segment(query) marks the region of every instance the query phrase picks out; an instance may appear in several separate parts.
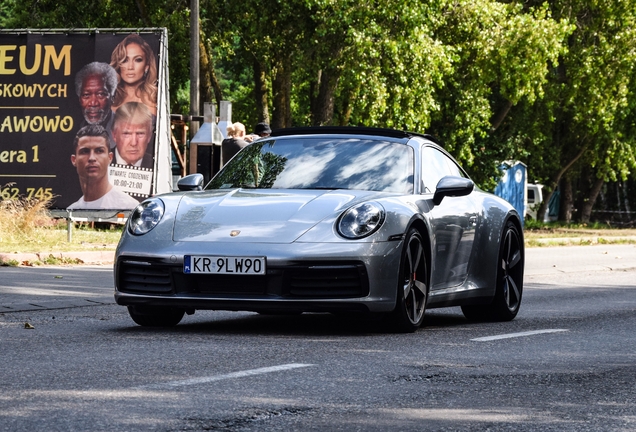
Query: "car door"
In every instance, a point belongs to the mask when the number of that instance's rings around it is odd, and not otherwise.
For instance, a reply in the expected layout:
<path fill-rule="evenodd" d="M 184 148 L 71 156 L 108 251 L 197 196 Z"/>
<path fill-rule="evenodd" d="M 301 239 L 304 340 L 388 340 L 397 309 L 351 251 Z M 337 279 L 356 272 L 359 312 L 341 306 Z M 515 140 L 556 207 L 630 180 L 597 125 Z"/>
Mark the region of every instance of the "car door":
<path fill-rule="evenodd" d="M 445 197 L 439 205 L 433 206 L 429 214 L 434 237 L 433 251 L 431 289 L 436 290 L 443 289 L 461 284 L 466 278 L 473 247 L 478 214 L 471 195 L 461 197 Z M 423 193 L 431 195 L 435 193 L 436 186 L 440 179 L 447 176 L 467 177 L 454 161 L 445 153 L 434 147 L 425 145 L 422 150 L 422 160 L 421 167 Z"/>

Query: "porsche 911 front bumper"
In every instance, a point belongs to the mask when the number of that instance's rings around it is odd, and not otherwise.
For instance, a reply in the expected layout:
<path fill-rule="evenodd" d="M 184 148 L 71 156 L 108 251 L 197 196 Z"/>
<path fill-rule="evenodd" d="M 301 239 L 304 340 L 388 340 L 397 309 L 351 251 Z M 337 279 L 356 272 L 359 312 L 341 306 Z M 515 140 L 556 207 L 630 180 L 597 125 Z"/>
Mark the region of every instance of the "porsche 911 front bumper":
<path fill-rule="evenodd" d="M 317 244 L 313 243 L 224 245 L 219 243 L 205 245 L 185 242 L 173 243 L 169 250 L 149 252 L 153 248 L 144 246 L 143 242 L 136 241 L 127 247 L 121 245 L 116 255 L 115 274 L 115 301 L 121 305 L 169 306 L 190 309 L 226 310 L 335 312 L 339 311 L 388 312 L 395 307 L 402 241 L 364 243 L 352 242 Z M 185 274 L 183 270 L 184 255 L 201 254 L 236 256 L 265 256 L 267 264 L 266 275 Z"/>

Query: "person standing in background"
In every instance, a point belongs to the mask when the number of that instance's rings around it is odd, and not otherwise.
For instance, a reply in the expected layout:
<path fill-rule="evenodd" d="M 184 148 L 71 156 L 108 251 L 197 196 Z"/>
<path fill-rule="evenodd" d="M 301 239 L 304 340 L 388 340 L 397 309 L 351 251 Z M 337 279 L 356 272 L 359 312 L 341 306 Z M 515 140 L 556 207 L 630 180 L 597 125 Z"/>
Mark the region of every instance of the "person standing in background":
<path fill-rule="evenodd" d="M 222 163 L 224 165 L 241 149 L 248 145 L 248 143 L 245 139 L 245 127 L 240 121 L 227 126 L 227 138 L 222 141 L 221 147 Z"/>
<path fill-rule="evenodd" d="M 256 125 L 252 134 L 248 135 L 245 139 L 246 141 L 251 142 L 260 138 L 269 137 L 272 131 L 268 123 L 262 122 Z"/>

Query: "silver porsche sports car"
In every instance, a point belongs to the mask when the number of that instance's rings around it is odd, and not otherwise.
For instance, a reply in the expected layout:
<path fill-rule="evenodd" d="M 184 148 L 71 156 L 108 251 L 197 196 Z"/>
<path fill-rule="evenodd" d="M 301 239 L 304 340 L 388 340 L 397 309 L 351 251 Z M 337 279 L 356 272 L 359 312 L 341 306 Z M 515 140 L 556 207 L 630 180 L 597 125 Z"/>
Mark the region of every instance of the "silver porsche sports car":
<path fill-rule="evenodd" d="M 127 307 L 133 321 L 142 326 L 172 326 L 196 310 L 238 310 L 272 313 L 330 312 L 342 314 L 364 313 L 382 316 L 394 331 L 413 332 L 422 324 L 426 308 L 461 306 L 464 315 L 471 320 L 512 320 L 519 311 L 522 295 L 524 264 L 523 233 L 519 214 L 506 201 L 478 189 L 457 162 L 429 136 L 386 129 L 321 127 L 280 130 L 243 148 L 205 187 L 200 173 L 185 177 L 177 183 L 180 191 L 147 199 L 132 212 L 116 252 L 115 272 L 116 302 Z"/>

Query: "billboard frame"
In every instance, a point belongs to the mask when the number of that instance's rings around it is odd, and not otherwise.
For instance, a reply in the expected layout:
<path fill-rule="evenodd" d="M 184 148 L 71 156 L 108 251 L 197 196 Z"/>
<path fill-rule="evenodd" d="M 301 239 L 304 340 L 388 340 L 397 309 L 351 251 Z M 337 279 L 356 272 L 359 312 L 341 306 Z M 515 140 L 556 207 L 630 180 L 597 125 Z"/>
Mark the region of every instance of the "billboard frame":
<path fill-rule="evenodd" d="M 172 191 L 171 129 L 169 100 L 168 39 L 166 28 L 148 27 L 140 27 L 138 28 L 80 28 L 66 29 L 62 28 L 40 29 L 32 28 L 10 29 L 0 29 L 0 36 L 5 35 L 84 35 L 111 34 L 115 35 L 124 34 L 153 34 L 158 36 L 159 42 L 159 49 L 156 53 L 158 60 L 158 76 L 157 83 L 158 87 L 154 153 L 154 168 L 152 177 L 151 196 Z M 120 222 L 122 213 L 126 218 L 133 209 L 116 209 L 68 210 L 62 206 L 49 209 L 49 213 L 54 217 L 71 220 L 94 221 L 109 221 Z M 10 177 L 5 177 L 8 181 L 11 182 Z"/>

